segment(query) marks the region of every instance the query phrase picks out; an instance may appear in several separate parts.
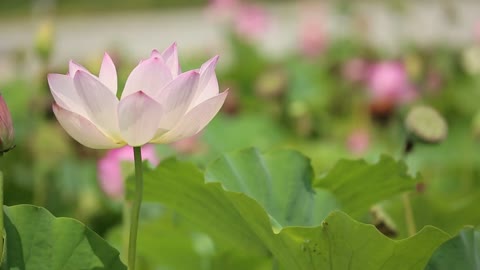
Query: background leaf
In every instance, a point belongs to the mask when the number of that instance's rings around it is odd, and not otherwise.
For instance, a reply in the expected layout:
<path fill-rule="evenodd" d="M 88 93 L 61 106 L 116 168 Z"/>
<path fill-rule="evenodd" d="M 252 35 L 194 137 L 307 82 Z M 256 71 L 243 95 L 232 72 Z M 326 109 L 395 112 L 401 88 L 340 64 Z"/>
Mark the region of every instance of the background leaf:
<path fill-rule="evenodd" d="M 408 175 L 406 166 L 403 162 L 399 161 L 398 162 L 387 156 L 382 156 L 380 160 L 375 164 L 369 164 L 362 160 L 340 160 L 325 176 L 315 179 L 314 186 L 324 188 L 331 191 L 335 196 L 342 206 L 342 210 L 355 217 L 359 217 L 374 204 L 406 191 L 413 190 L 419 179 L 419 175 L 415 178 Z"/>
<path fill-rule="evenodd" d="M 473 270 L 480 269 L 480 228 L 465 228 L 455 237 L 442 244 L 434 253 L 427 265 L 426 270 L 448 270 L 452 269 Z"/>
<path fill-rule="evenodd" d="M 226 190 L 243 193 L 257 201 L 270 215 L 273 224 L 277 224 L 282 227 L 289 226 L 312 226 L 319 225 L 330 212 L 338 207 L 335 197 L 328 191 L 323 189 L 312 189 L 313 172 L 309 159 L 295 151 L 274 151 L 262 155 L 257 149 L 248 149 L 224 155 L 207 167 L 205 174 L 206 182 L 220 182 Z"/>

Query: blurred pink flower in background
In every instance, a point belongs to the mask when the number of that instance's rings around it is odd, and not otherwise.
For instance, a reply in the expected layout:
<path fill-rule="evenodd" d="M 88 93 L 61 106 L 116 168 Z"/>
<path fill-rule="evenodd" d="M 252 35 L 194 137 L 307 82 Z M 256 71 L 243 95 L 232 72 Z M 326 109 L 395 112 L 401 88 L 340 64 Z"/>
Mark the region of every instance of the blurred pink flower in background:
<path fill-rule="evenodd" d="M 474 37 L 473 38 L 475 42 L 480 43 L 480 21 L 477 21 L 474 27 L 474 29 L 473 33 Z"/>
<path fill-rule="evenodd" d="M 122 198 L 124 194 L 124 182 L 127 175 L 122 175 L 122 162 L 130 162 L 133 164 L 134 157 L 133 152 L 133 147 L 129 146 L 125 146 L 125 147 L 109 150 L 103 158 L 98 161 L 98 177 L 101 189 L 110 197 L 118 199 Z M 159 159 L 157 156 L 153 145 L 149 144 L 142 146 L 142 160 L 147 160 L 154 166 L 158 165 Z M 133 172 L 133 166 L 132 168 L 132 174 Z"/>
<path fill-rule="evenodd" d="M 212 16 L 217 19 L 223 20 L 227 20 L 233 17 L 233 16 L 237 9 L 240 4 L 239 0 L 210 0 L 208 4 L 206 12 L 207 12 L 207 16 Z"/>
<path fill-rule="evenodd" d="M 318 20 L 314 20 L 313 17 L 305 20 L 302 24 L 300 31 L 300 49 L 303 55 L 310 57 L 314 57 L 320 54 L 326 49 L 327 45 L 327 35 L 323 26 Z"/>
<path fill-rule="evenodd" d="M 352 153 L 356 155 L 361 155 L 365 153 L 368 149 L 370 144 L 370 137 L 369 133 L 365 130 L 361 129 L 357 129 L 359 130 L 355 130 L 348 136 L 347 141 L 347 149 Z"/>
<path fill-rule="evenodd" d="M 368 69 L 369 63 L 365 60 L 361 58 L 352 58 L 347 61 L 347 62 L 343 64 L 341 72 L 342 72 L 342 76 L 347 80 L 353 83 L 361 82 L 365 81 L 368 75 Z"/>
<path fill-rule="evenodd" d="M 396 104 L 402 104 L 413 100 L 416 98 L 417 94 L 413 86 L 410 82 L 405 68 L 403 64 L 397 61 L 383 61 L 372 65 L 369 71 L 367 84 L 372 98 L 375 101 L 390 101 Z"/>
<path fill-rule="evenodd" d="M 251 4 L 243 4 L 239 6 L 234 19 L 234 28 L 237 34 L 248 39 L 255 39 L 259 37 L 265 32 L 268 27 L 269 19 L 265 10 L 261 7 L 257 5 Z"/>
<path fill-rule="evenodd" d="M 225 23 L 233 27 L 233 31 L 239 36 L 250 40 L 259 38 L 268 28 L 269 20 L 266 10 L 259 5 L 243 2 L 240 0 L 210 0 L 206 9 L 207 17 L 215 20 L 221 23 Z"/>

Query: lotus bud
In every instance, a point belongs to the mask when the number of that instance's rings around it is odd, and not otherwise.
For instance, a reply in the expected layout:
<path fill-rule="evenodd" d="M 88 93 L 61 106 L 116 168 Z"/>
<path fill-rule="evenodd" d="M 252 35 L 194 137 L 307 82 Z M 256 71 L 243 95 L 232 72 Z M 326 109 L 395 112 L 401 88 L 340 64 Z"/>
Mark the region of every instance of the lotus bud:
<path fill-rule="evenodd" d="M 7 152 L 15 147 L 14 140 L 14 130 L 10 113 L 3 97 L 0 94 L 0 156 Z"/>

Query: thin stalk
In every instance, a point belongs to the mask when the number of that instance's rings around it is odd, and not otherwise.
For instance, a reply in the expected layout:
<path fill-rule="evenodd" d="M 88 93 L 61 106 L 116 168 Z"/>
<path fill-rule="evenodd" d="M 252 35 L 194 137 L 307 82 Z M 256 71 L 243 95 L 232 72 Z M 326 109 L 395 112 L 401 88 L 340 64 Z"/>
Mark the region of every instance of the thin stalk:
<path fill-rule="evenodd" d="M 413 236 L 416 232 L 416 226 L 412 208 L 411 203 L 409 197 L 409 193 L 407 192 L 402 195 L 405 214 L 405 219 L 407 228 L 408 236 Z"/>
<path fill-rule="evenodd" d="M 125 198 L 124 201 L 123 205 L 122 222 L 123 226 L 122 231 L 122 239 L 123 245 L 121 254 L 122 261 L 126 262 L 127 261 L 128 261 L 129 241 L 130 229 L 130 216 L 131 202 Z M 127 185 L 126 181 L 125 183 L 125 187 Z"/>
<path fill-rule="evenodd" d="M 4 251 L 4 239 L 5 235 L 4 230 L 4 224 L 3 217 L 4 219 L 3 212 L 3 175 L 1 171 L 0 174 L 0 219 L 0 267 L 2 263 L 4 258 L 3 259 Z"/>
<path fill-rule="evenodd" d="M 141 147 L 133 147 L 134 154 L 135 176 L 135 192 L 131 210 L 130 234 L 129 241 L 128 264 L 128 270 L 135 270 L 136 252 L 136 244 L 138 228 L 139 220 L 139 215 L 141 206 L 143 190 L 143 175 L 142 164 Z"/>
<path fill-rule="evenodd" d="M 402 200 L 404 208 L 405 221 L 406 223 L 407 228 L 408 236 L 413 236 L 416 232 L 416 225 L 412 206 L 410 201 L 409 192 L 405 192 L 402 196 Z M 408 156 L 412 151 L 414 147 L 414 142 L 411 140 L 407 138 L 405 144 L 403 153 L 402 158 L 405 162 Z"/>

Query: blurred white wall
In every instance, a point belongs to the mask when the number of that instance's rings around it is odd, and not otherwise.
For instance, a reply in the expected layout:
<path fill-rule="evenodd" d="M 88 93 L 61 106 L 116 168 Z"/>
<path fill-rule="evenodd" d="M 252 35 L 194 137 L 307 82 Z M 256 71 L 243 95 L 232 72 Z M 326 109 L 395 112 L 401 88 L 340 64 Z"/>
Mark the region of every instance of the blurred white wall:
<path fill-rule="evenodd" d="M 224 46 L 225 42 L 222 35 L 222 26 L 204 10 L 197 10 L 158 11 L 152 12 L 111 14 L 107 15 L 96 14 L 55 18 L 55 52 L 52 59 L 52 66 L 65 65 L 68 59 L 75 59 L 79 60 L 101 56 L 105 50 L 113 46 L 125 50 L 134 60 L 147 56 L 152 48 L 163 49 L 174 41 L 178 42 L 182 55 L 207 50 L 212 54 L 228 55 L 228 49 Z M 449 11 L 437 1 L 415 1 L 404 10 L 402 15 L 385 6 L 376 4 L 362 4 L 354 12 L 354 16 L 348 17 L 337 12 L 324 3 L 321 16 L 331 37 L 348 34 L 354 20 L 363 20 L 366 26 L 364 35 L 366 39 L 376 46 L 394 51 L 403 40 L 411 40 L 421 45 L 439 42 L 456 46 L 465 44 L 473 40 L 473 26 L 480 21 L 480 1 L 452 1 L 456 15 L 453 23 L 448 19 Z M 258 40 L 258 45 L 265 53 L 274 57 L 296 48 L 301 15 L 305 7 L 295 3 L 266 6 L 271 18 L 268 32 Z M 34 37 L 39 21 L 37 15 L 31 18 L 0 20 L 0 79 L 13 76 L 12 61 L 8 56 L 20 47 L 27 50 L 27 67 L 33 71 L 38 67 L 38 62 L 34 59 L 32 51 Z"/>

